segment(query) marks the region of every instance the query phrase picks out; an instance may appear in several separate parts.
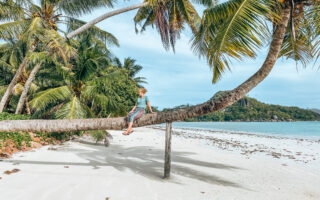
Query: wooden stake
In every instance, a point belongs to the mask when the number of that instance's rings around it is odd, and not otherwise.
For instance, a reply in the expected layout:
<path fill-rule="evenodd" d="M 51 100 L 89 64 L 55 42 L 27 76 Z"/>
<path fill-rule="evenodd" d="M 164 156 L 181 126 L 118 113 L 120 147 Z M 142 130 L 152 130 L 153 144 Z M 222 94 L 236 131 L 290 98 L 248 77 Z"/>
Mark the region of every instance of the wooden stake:
<path fill-rule="evenodd" d="M 170 174 L 171 160 L 171 140 L 172 126 L 172 122 L 167 122 L 166 124 L 166 128 L 165 145 L 165 155 L 164 172 L 164 178 L 169 178 Z"/>

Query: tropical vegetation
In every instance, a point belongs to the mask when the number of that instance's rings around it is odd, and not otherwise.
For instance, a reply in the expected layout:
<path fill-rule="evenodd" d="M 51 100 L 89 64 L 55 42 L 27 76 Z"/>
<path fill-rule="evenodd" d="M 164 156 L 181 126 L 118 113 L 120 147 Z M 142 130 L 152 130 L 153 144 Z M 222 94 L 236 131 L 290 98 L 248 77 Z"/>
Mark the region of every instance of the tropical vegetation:
<path fill-rule="evenodd" d="M 78 0 L 76 5 L 70 4 L 65 0 L 40 0 L 41 8 L 35 12 L 31 9 L 28 15 L 23 14 L 22 21 L 29 19 L 25 26 L 13 29 L 4 29 L 0 35 L 3 39 L 16 38 L 27 38 L 27 52 L 9 85 L 1 88 L 7 92 L 2 96 L 8 99 L 11 89 L 12 83 L 16 84 L 22 70 L 29 62 L 29 54 L 47 52 L 51 55 L 55 55 L 57 65 L 63 76 L 55 87 L 40 90 L 29 99 L 32 109 L 45 112 L 47 108 L 53 109 L 52 116 L 64 118 L 67 120 L 56 121 L 48 120 L 26 120 L 21 127 L 21 121 L 12 121 L 0 122 L 0 130 L 10 131 L 25 130 L 54 132 L 114 129 L 123 129 L 126 125 L 125 118 L 112 118 L 112 116 L 120 116 L 120 109 L 111 107 L 112 103 L 105 110 L 98 98 L 113 100 L 99 84 L 91 81 L 89 77 L 93 74 L 100 73 L 110 80 L 121 74 L 122 67 L 118 65 L 117 71 L 111 67 L 106 71 L 93 72 L 95 68 L 94 63 L 86 73 L 79 72 L 73 67 L 79 58 L 87 53 L 81 51 L 75 43 L 80 41 L 83 34 L 103 33 L 93 25 L 105 19 L 131 10 L 138 9 L 134 22 L 141 27 L 140 31 L 144 31 L 147 26 L 155 27 L 159 33 L 165 49 L 174 48 L 175 42 L 179 37 L 182 30 L 187 26 L 192 30 L 192 48 L 196 55 L 205 58 L 213 72 L 213 83 L 219 81 L 226 70 L 232 70 L 231 61 L 247 58 L 255 58 L 259 49 L 269 46 L 267 55 L 262 65 L 254 75 L 232 90 L 226 91 L 218 98 L 214 98 L 198 105 L 170 110 L 147 115 L 134 125 L 140 126 L 187 119 L 197 117 L 224 109 L 242 98 L 267 77 L 275 65 L 278 58 L 282 57 L 296 61 L 298 65 L 305 67 L 316 58 L 320 57 L 320 44 L 319 40 L 320 26 L 319 20 L 320 0 L 231 0 L 220 2 L 203 0 L 194 2 L 205 6 L 203 13 L 199 15 L 191 2 L 186 0 L 163 0 L 157 1 L 147 0 L 139 4 L 109 12 L 87 23 L 71 18 L 66 38 L 55 40 L 61 48 L 50 50 L 50 41 L 42 40 L 44 31 L 49 31 L 58 38 L 56 20 L 61 15 L 51 14 L 53 10 L 62 10 L 73 17 L 77 11 L 83 13 L 103 5 L 112 5 L 104 1 L 86 1 Z M 6 20 L 17 19 L 22 16 L 17 12 L 12 16 L 13 9 L 18 9 L 30 2 L 8 0 L 3 2 L 1 17 Z M 43 94 L 53 94 L 46 97 L 49 103 L 41 105 L 42 102 L 34 103 Z M 30 28 L 37 24 L 41 21 L 40 32 Z M 117 110 L 110 118 L 104 118 L 106 113 L 112 113 L 110 110 Z M 94 113 L 100 119 L 92 119 L 90 112 Z M 63 52 L 72 52 L 76 48 L 77 55 Z M 6 101 L 2 101 L 0 107 L 5 107 Z M 53 88 L 60 92 L 55 95 Z M 101 36 L 100 34 L 96 34 L 93 38 Z M 56 5 L 58 9 L 50 9 Z M 118 87 L 114 91 L 121 92 Z M 111 65 L 117 65 L 113 60 Z M 87 70 L 86 66 L 80 69 Z M 104 37 L 110 37 L 109 33 Z M 129 80 L 133 81 L 128 74 Z M 102 114 L 97 111 L 103 110 Z M 19 35 L 27 37 L 16 37 Z"/>

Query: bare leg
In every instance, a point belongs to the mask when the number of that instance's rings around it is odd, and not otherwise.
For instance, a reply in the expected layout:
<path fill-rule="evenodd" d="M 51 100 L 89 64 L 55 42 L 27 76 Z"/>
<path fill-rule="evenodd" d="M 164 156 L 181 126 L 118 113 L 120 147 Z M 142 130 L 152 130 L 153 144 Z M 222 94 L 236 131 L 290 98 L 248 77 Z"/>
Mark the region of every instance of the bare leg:
<path fill-rule="evenodd" d="M 127 130 L 128 132 L 132 131 L 133 122 L 129 122 L 128 125 L 128 129 Z"/>
<path fill-rule="evenodd" d="M 128 133 L 133 131 L 132 128 L 133 122 L 128 122 L 128 128 L 125 132 L 121 133 L 127 135 Z"/>
<path fill-rule="evenodd" d="M 127 132 L 131 132 L 132 130 L 132 128 L 133 122 L 129 122 L 128 125 L 128 127 Z"/>

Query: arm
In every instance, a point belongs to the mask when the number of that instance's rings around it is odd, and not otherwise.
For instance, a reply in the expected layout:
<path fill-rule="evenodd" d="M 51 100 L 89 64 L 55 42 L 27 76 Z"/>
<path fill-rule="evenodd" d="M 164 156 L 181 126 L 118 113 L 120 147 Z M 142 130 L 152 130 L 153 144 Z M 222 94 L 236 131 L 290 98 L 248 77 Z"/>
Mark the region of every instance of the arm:
<path fill-rule="evenodd" d="M 150 103 L 151 102 L 147 101 L 147 105 L 150 112 L 153 113 L 154 113 L 152 110 L 151 105 L 150 107 Z"/>
<path fill-rule="evenodd" d="M 134 108 L 135 109 L 137 105 L 137 102 L 135 105 L 129 113 L 132 112 L 133 112 Z"/>

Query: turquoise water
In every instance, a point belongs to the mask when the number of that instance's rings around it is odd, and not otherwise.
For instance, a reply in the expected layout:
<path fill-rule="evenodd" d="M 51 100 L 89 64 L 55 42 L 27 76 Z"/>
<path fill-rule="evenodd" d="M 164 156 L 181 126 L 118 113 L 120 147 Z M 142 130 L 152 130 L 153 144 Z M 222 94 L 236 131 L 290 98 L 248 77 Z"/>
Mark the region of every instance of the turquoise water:
<path fill-rule="evenodd" d="M 262 134 L 273 135 L 279 135 L 301 137 L 305 137 L 320 138 L 320 122 L 311 121 L 309 122 L 174 122 L 172 127 L 191 128 L 197 128 L 213 130 L 219 130 L 241 132 L 258 133 Z"/>

